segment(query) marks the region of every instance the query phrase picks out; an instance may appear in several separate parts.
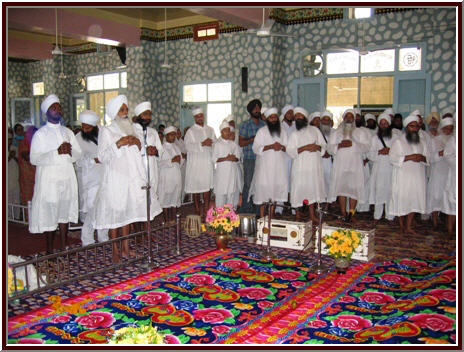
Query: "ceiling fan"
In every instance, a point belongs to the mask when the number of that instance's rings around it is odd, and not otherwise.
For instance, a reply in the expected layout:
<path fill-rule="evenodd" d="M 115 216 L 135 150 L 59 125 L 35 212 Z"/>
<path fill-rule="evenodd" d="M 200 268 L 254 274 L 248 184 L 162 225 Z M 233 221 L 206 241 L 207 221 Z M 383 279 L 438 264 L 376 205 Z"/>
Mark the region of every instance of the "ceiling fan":
<path fill-rule="evenodd" d="M 59 47 L 58 42 L 58 19 L 57 10 L 55 7 L 55 23 L 56 27 L 55 36 L 55 47 L 52 51 L 52 55 L 60 55 L 61 63 L 61 71 L 58 77 L 58 78 L 62 79 L 66 79 L 67 77 L 64 73 L 63 55 L 67 55 L 62 51 L 63 46 L 62 41 L 62 32 L 60 37 L 61 41 L 61 45 Z"/>
<path fill-rule="evenodd" d="M 271 30 L 275 22 L 274 20 L 269 18 L 266 20 L 265 12 L 266 8 L 263 8 L 262 15 L 262 22 L 261 26 L 257 29 L 249 29 L 245 32 L 249 34 L 254 34 L 260 37 L 285 37 L 296 38 L 296 36 L 291 34 L 276 32 L 272 32 Z"/>

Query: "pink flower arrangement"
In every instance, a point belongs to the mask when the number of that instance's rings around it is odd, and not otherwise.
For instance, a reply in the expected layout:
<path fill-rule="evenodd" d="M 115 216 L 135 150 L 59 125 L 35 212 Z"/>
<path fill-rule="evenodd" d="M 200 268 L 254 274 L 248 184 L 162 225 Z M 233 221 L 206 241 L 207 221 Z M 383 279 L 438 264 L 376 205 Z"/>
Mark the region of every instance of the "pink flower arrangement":
<path fill-rule="evenodd" d="M 213 207 L 208 210 L 206 218 L 207 228 L 217 233 L 221 233 L 225 232 L 229 233 L 231 232 L 240 225 L 240 220 L 233 207 L 231 204 L 227 204 L 222 207 L 215 208 Z"/>

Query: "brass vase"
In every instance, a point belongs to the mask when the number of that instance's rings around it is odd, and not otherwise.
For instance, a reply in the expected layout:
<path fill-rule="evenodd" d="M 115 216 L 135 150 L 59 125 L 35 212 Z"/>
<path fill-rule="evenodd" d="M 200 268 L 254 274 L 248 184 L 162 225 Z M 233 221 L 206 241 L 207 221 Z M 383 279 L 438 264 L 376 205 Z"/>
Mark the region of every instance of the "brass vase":
<path fill-rule="evenodd" d="M 227 245 L 229 240 L 229 236 L 227 233 L 223 232 L 216 235 L 216 239 L 217 249 L 222 250 L 223 250 L 227 249 Z"/>
<path fill-rule="evenodd" d="M 340 258 L 335 258 L 335 265 L 338 274 L 345 274 L 350 264 L 350 259 L 346 257 L 338 257 Z"/>

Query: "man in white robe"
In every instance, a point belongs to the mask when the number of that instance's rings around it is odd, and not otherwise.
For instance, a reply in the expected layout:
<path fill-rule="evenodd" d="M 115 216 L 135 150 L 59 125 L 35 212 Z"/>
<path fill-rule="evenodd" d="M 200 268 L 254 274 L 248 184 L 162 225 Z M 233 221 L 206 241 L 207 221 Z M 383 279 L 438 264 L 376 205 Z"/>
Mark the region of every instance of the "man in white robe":
<path fill-rule="evenodd" d="M 286 105 L 282 110 L 282 112 L 279 118 L 281 123 L 281 127 L 286 133 L 288 137 L 296 131 L 294 120 L 295 120 L 294 113 L 294 107 L 291 105 Z M 286 163 L 288 182 L 289 186 L 288 187 L 289 191 L 291 188 L 291 171 L 292 159 L 286 152 L 285 154 Z M 276 212 L 282 214 L 283 208 L 280 203 L 276 208 Z"/>
<path fill-rule="evenodd" d="M 243 158 L 243 153 L 242 149 L 236 141 L 235 143 L 236 137 L 236 130 L 232 127 L 230 127 L 230 131 L 229 140 L 234 142 L 234 146 L 235 150 L 234 155 L 238 155 L 237 156 L 239 160 L 235 165 L 237 169 L 237 179 L 238 189 L 236 193 L 233 198 L 234 199 L 232 204 L 237 204 L 237 210 L 239 210 L 242 204 L 243 199 L 242 195 L 244 186 L 244 181 Z"/>
<path fill-rule="evenodd" d="M 329 140 L 328 147 L 329 153 L 334 155 L 334 160 L 328 199 L 330 203 L 338 199 L 341 213 L 347 221 L 351 221 L 355 212 L 356 207 L 358 200 L 362 200 L 365 195 L 364 184 L 363 159 L 363 155 L 368 152 L 370 145 L 370 141 L 367 134 L 355 126 L 355 113 L 353 109 L 348 109 L 342 114 L 343 121 L 337 129 L 331 133 Z M 347 198 L 350 198 L 349 203 L 349 213 L 346 212 L 347 202 Z"/>
<path fill-rule="evenodd" d="M 430 154 L 430 173 L 427 186 L 427 213 L 432 214 L 432 223 L 435 230 L 438 226 L 438 217 L 440 212 L 443 212 L 444 208 L 443 187 L 448 177 L 449 164 L 444 155 L 445 146 L 452 137 L 454 128 L 452 119 L 444 119 L 439 125 L 437 136 L 431 137 Z"/>
<path fill-rule="evenodd" d="M 363 196 L 358 200 L 356 210 L 359 212 L 369 212 L 369 192 L 370 172 L 370 168 L 369 161 L 367 153 L 363 153 L 363 163 L 364 181 Z M 356 114 L 355 118 L 356 128 L 364 133 L 369 141 L 369 144 L 373 135 L 373 131 L 366 127 L 366 118 L 369 118 L 371 114 L 367 114 L 364 116 L 361 115 L 361 111 L 359 108 L 355 108 L 354 110 Z"/>
<path fill-rule="evenodd" d="M 216 141 L 213 148 L 212 159 L 216 166 L 214 177 L 214 190 L 216 207 L 221 207 L 227 204 L 232 204 L 235 209 L 237 207 L 236 196 L 240 186 L 237 163 L 240 161 L 239 157 L 236 153 L 237 149 L 234 141 L 230 140 L 230 127 L 226 120 L 220 126 L 221 137 Z"/>
<path fill-rule="evenodd" d="M 317 119 L 313 120 L 314 125 L 319 128 L 327 146 L 331 134 L 334 129 L 332 128 L 333 124 L 333 115 L 330 111 L 326 110 L 321 113 L 320 124 L 321 125 L 317 126 Z M 331 176 L 333 161 L 333 156 L 329 152 L 327 147 L 325 151 L 322 156 L 322 161 L 324 173 L 324 182 L 325 186 L 326 198 L 324 202 L 328 203 L 327 197 L 330 187 Z M 328 204 L 324 205 L 327 211 Z"/>
<path fill-rule="evenodd" d="M 308 112 L 303 108 L 297 106 L 294 110 L 295 116 L 296 131 L 289 136 L 287 147 L 287 152 L 293 160 L 291 176 L 291 196 L 290 198 L 292 207 L 298 208 L 296 215 L 296 220 L 299 221 L 301 217 L 301 208 L 304 202 L 309 204 L 309 210 L 310 220 L 317 224 L 318 219 L 315 215 L 314 210 L 314 203 L 318 202 L 323 202 L 326 198 L 322 161 L 322 156 L 325 152 L 326 144 L 320 130 L 314 126 L 308 126 Z"/>
<path fill-rule="evenodd" d="M 182 180 L 181 168 L 184 163 L 181 150 L 175 142 L 176 141 L 177 129 L 173 126 L 168 126 L 164 131 L 165 137 L 163 143 L 163 147 L 160 154 L 159 165 L 159 183 L 158 188 L 160 204 L 163 209 L 164 218 L 166 223 L 171 223 L 176 221 L 177 209 L 181 206 Z"/>
<path fill-rule="evenodd" d="M 108 228 L 110 239 L 129 235 L 131 223 L 147 221 L 147 204 L 145 188 L 147 184 L 146 173 L 141 153 L 141 141 L 137 138 L 131 121 L 128 117 L 128 104 L 127 99 L 123 94 L 109 100 L 106 106 L 106 120 L 111 121 L 110 125 L 102 128 L 99 135 L 98 144 L 98 160 L 103 164 L 104 170 L 102 183 L 95 208 L 95 229 L 101 229 Z M 116 263 L 120 261 L 120 256 L 127 257 L 136 255 L 129 248 L 129 242 L 125 239 L 122 243 L 122 250 L 120 254 L 119 248 L 115 243 L 113 247 L 113 259 Z M 157 214 L 151 212 L 150 221 Z M 158 213 L 161 211 L 158 205 Z"/>
<path fill-rule="evenodd" d="M 388 114 L 382 113 L 378 118 L 378 131 L 372 138 L 370 146 L 370 150 L 368 155 L 369 159 L 373 164 L 370 180 L 369 195 L 369 204 L 374 204 L 374 221 L 376 222 L 381 219 L 384 213 L 387 220 L 393 220 L 393 216 L 389 214 L 388 208 L 391 195 L 391 186 L 392 166 L 389 155 L 390 149 L 394 140 L 402 134 L 396 129 L 392 129 L 391 124 L 391 118 Z"/>
<path fill-rule="evenodd" d="M 83 225 L 81 231 L 81 237 L 82 245 L 85 246 L 95 243 L 94 234 L 95 230 L 93 226 L 94 222 L 93 216 L 95 215 L 94 207 L 96 202 L 96 197 L 101 185 L 103 174 L 103 166 L 98 159 L 98 141 L 99 129 L 98 122 L 100 118 L 96 113 L 90 110 L 85 110 L 79 114 L 79 120 L 82 124 L 81 131 L 76 135 L 76 139 L 80 146 L 82 151 L 81 158 L 75 162 L 80 187 L 79 191 L 81 203 L 80 204 L 80 210 L 82 213 Z M 108 229 L 97 229 L 98 242 L 103 242 L 108 240 Z"/>
<path fill-rule="evenodd" d="M 410 115 L 404 120 L 405 130 L 401 137 L 395 139 L 390 150 L 390 160 L 393 165 L 392 180 L 392 191 L 389 206 L 389 211 L 392 216 L 399 216 L 401 233 L 417 234 L 412 227 L 412 221 L 415 213 L 425 214 L 426 210 L 426 190 L 425 167 L 427 165 L 429 158 L 428 146 L 423 138 L 419 135 L 419 118 L 415 115 Z"/>
<path fill-rule="evenodd" d="M 213 145 L 216 140 L 214 129 L 206 125 L 204 119 L 204 114 L 202 108 L 195 108 L 192 112 L 196 123 L 190 127 L 186 134 L 184 139 L 187 152 L 187 159 L 185 185 L 185 193 L 193 193 L 193 196 L 196 214 L 201 216 L 204 221 L 205 215 L 210 206 L 210 191 L 213 187 L 213 171 L 214 166 L 212 160 L 212 149 Z M 200 204 L 200 198 L 203 198 L 203 203 Z"/>
<path fill-rule="evenodd" d="M 62 109 L 57 95 L 51 94 L 45 98 L 41 105 L 42 114 L 47 116 L 47 123 L 34 134 L 31 144 L 30 159 L 31 164 L 36 166 L 35 182 L 29 221 L 29 232 L 34 233 L 46 233 L 47 254 L 53 252 L 54 233 L 58 225 L 61 239 L 61 250 L 64 250 L 67 240 L 68 226 L 69 222 L 77 223 L 78 219 L 78 186 L 73 163 L 80 158 L 81 149 L 72 131 L 60 124 L 62 117 Z"/>
<path fill-rule="evenodd" d="M 253 202 L 257 205 L 260 205 L 260 216 L 264 218 L 265 207 L 264 203 L 270 200 L 274 202 L 285 202 L 288 198 L 288 179 L 285 156 L 287 141 L 287 135 L 285 131 L 281 126 L 276 108 L 270 108 L 265 111 L 266 122 L 266 126 L 260 128 L 255 136 L 252 148 L 253 152 L 257 155 L 255 172 L 253 176 L 252 187 Z M 272 214 L 276 209 L 271 209 Z"/>
<path fill-rule="evenodd" d="M 185 189 L 184 191 L 185 181 L 186 164 L 187 152 L 184 140 L 182 136 L 182 132 L 180 128 L 177 128 L 176 133 L 176 138 L 175 142 L 174 142 L 181 152 L 183 161 L 181 164 L 182 188 L 181 195 L 181 204 L 184 200 L 185 196 Z"/>
<path fill-rule="evenodd" d="M 162 151 L 162 145 L 157 131 L 149 126 L 152 119 L 151 102 L 142 102 L 135 107 L 134 111 L 137 116 L 136 123 L 133 124 L 135 135 L 141 142 L 141 153 L 144 167 L 148 177 L 147 166 L 147 162 L 149 166 L 150 190 L 150 212 L 153 217 L 161 213 L 161 209 L 158 197 L 158 184 L 159 174 L 158 161 L 159 155 Z M 146 131 L 146 141 L 147 147 L 145 147 L 145 129 Z"/>
<path fill-rule="evenodd" d="M 377 132 L 377 123 L 375 115 L 374 115 L 370 113 L 365 114 L 366 128 L 372 135 L 373 137 Z"/>
<path fill-rule="evenodd" d="M 456 219 L 456 139 L 453 134 L 446 144 L 444 150 L 444 156 L 449 164 L 448 174 L 445 186 L 444 195 L 443 197 L 444 199 L 443 213 L 447 214 L 447 219 L 446 223 L 447 227 L 448 235 L 454 236 L 455 234 L 454 230 Z M 447 118 L 442 120 L 448 120 Z"/>
<path fill-rule="evenodd" d="M 438 127 L 441 119 L 439 114 L 436 112 L 431 112 L 426 118 L 426 123 L 428 128 L 428 132 L 432 139 L 438 135 Z"/>

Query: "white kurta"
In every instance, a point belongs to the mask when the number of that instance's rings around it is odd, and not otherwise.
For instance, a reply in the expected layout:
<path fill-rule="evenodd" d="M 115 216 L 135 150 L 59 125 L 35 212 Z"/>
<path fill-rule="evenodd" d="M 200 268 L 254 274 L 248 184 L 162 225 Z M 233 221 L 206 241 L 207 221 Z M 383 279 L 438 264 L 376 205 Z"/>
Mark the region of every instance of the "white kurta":
<path fill-rule="evenodd" d="M 184 187 L 185 189 L 185 181 L 186 167 L 186 163 L 184 158 L 184 161 L 181 166 L 182 185 L 181 202 L 182 202 L 184 198 L 185 192 Z M 187 153 L 184 140 L 181 138 L 182 139 L 177 139 L 176 137 L 175 143 L 181 152 L 182 153 L 186 155 Z"/>
<path fill-rule="evenodd" d="M 157 131 L 150 127 L 147 127 L 147 146 L 154 146 L 158 151 L 158 156 L 148 156 L 149 161 L 150 175 L 150 185 L 151 207 L 154 203 L 155 208 L 159 207 L 158 192 L 158 183 L 159 175 L 158 160 L 163 147 L 158 134 Z M 146 171 L 147 159 L 144 142 L 144 134 L 142 126 L 137 123 L 133 125 L 137 137 L 141 143 L 141 148 L 140 152 L 142 156 L 143 164 Z"/>
<path fill-rule="evenodd" d="M 325 137 L 324 141 L 326 144 L 326 152 L 331 156 L 327 158 L 322 158 L 322 162 L 324 174 L 324 184 L 326 195 L 326 200 L 327 202 L 327 198 L 330 187 L 331 175 L 333 163 L 333 156 L 327 148 L 327 145 L 329 141 L 330 135 L 332 132 L 333 134 L 334 129 L 332 128 L 327 136 L 322 135 Z"/>
<path fill-rule="evenodd" d="M 431 139 L 430 150 L 430 172 L 427 187 L 427 214 L 436 211 L 443 211 L 443 186 L 445 185 L 448 175 L 449 165 L 444 156 L 440 156 L 439 152 L 444 150 L 446 143 L 452 136 L 439 135 Z"/>
<path fill-rule="evenodd" d="M 384 146 L 377 135 L 372 137 L 370 150 L 368 156 L 373 163 L 372 171 L 370 176 L 369 191 L 369 204 L 388 204 L 391 196 L 391 180 L 393 165 L 391 164 L 389 155 L 381 155 L 377 152 L 385 147 Z M 391 148 L 393 141 L 401 135 L 401 132 L 395 132 L 398 130 L 392 130 L 392 134 L 391 138 L 383 138 L 386 147 Z"/>
<path fill-rule="evenodd" d="M 31 165 L 36 165 L 35 182 L 31 213 L 29 220 L 29 232 L 34 233 L 42 233 L 46 231 L 54 231 L 59 223 L 78 222 L 78 186 L 73 163 L 80 158 L 81 149 L 72 131 L 61 125 L 48 122 L 35 133 L 31 143 L 30 158 Z M 64 142 L 69 142 L 72 147 L 72 157 L 68 154 L 58 154 L 58 148 Z"/>
<path fill-rule="evenodd" d="M 445 146 L 444 151 L 444 157 L 449 165 L 445 189 L 443 196 L 443 213 L 450 215 L 456 215 L 456 140 L 454 135 L 448 141 Z"/>
<path fill-rule="evenodd" d="M 372 163 L 368 161 L 365 165 L 363 161 L 364 184 L 364 194 L 362 198 L 358 201 L 356 209 L 360 212 L 365 212 L 369 211 L 369 193 L 370 177 L 371 173 Z M 369 141 L 369 149 L 370 147 L 370 143 L 375 133 L 375 130 L 370 129 L 366 127 L 360 127 L 359 129 L 364 132 L 368 136 L 366 137 Z M 363 153 L 362 160 L 368 159 L 368 151 L 365 153 Z"/>
<path fill-rule="evenodd" d="M 332 132 L 329 139 L 328 148 L 330 154 L 334 155 L 330 186 L 328 196 L 328 201 L 332 202 L 336 200 L 338 196 L 350 197 L 359 201 L 365 201 L 366 194 L 365 190 L 364 179 L 363 154 L 368 152 L 370 145 L 369 135 L 356 127 L 352 132 L 352 146 L 347 148 L 342 148 L 338 149 L 338 144 L 345 139 L 343 136 L 343 128 L 339 127 L 338 129 Z"/>
<path fill-rule="evenodd" d="M 286 156 L 284 151 L 275 151 L 272 149 L 263 151 L 265 146 L 278 142 L 286 147 L 287 143 L 287 135 L 284 129 L 281 129 L 280 136 L 270 134 L 268 127 L 264 126 L 259 129 L 255 137 L 252 147 L 253 152 L 257 155 L 255 169 L 252 182 L 252 190 L 250 187 L 250 195 L 253 195 L 253 202 L 258 205 L 268 201 L 285 202 L 288 198 L 288 181 L 286 165 Z"/>
<path fill-rule="evenodd" d="M 281 124 L 282 129 L 285 130 L 288 139 L 290 138 L 291 134 L 295 132 L 296 130 L 296 125 L 294 120 L 290 126 L 284 121 L 282 121 Z M 289 187 L 289 191 L 291 188 L 291 179 L 292 181 L 291 174 L 292 162 L 292 158 L 286 153 L 285 155 L 286 165 L 288 177 Z"/>
<path fill-rule="evenodd" d="M 213 140 L 213 146 L 216 139 L 214 129 L 206 125 L 202 127 L 195 123 L 187 132 L 184 140 L 187 152 L 186 174 L 185 181 L 185 193 L 201 193 L 206 192 L 213 188 L 213 170 L 214 166 L 212 160 L 212 147 L 200 145 L 205 139 L 209 138 Z"/>
<path fill-rule="evenodd" d="M 389 209 L 390 215 L 397 216 L 403 216 L 413 212 L 417 212 L 423 214 L 426 212 L 426 190 L 425 167 L 428 163 L 429 157 L 428 147 L 425 140 L 421 139 L 419 144 L 410 144 L 406 139 L 404 132 L 399 138 L 395 139 L 390 150 L 390 160 L 393 165 L 391 198 L 389 204 Z M 426 157 L 427 163 L 410 161 L 404 161 L 404 157 L 411 154 L 421 154 Z"/>
<path fill-rule="evenodd" d="M 109 229 L 116 228 L 136 222 L 142 222 L 147 220 L 147 215 L 146 192 L 142 187 L 146 186 L 147 181 L 145 169 L 141 153 L 136 145 L 117 147 L 116 142 L 126 134 L 120 130 L 116 123 L 113 123 L 109 126 L 103 127 L 99 134 L 98 147 L 98 158 L 104 167 L 103 181 L 97 199 L 97 203 L 95 207 L 95 222 L 94 226 L 96 229 L 109 228 Z M 162 211 L 158 202 L 150 205 L 150 220 Z"/>
<path fill-rule="evenodd" d="M 309 204 L 325 201 L 326 197 L 322 159 L 326 149 L 326 144 L 322 135 L 319 129 L 313 126 L 308 126 L 298 131 L 295 131 L 289 138 L 287 148 L 287 153 L 292 159 L 290 200 L 292 207 L 302 207 L 304 199 L 308 200 Z M 321 146 L 321 151 L 312 152 L 306 151 L 298 153 L 298 149 L 308 144 L 316 144 Z"/>
<path fill-rule="evenodd" d="M 159 162 L 159 183 L 158 187 L 159 199 L 162 208 L 177 207 L 181 207 L 182 180 L 181 169 L 184 163 L 184 159 L 182 157 L 180 148 L 174 143 L 169 143 L 166 141 L 163 142 L 163 149 L 160 155 Z M 172 159 L 178 155 L 181 157 L 180 163 L 172 162 Z"/>
<path fill-rule="evenodd" d="M 237 150 L 235 142 L 230 140 L 224 140 L 221 136 L 215 143 L 213 148 L 212 159 L 216 166 L 214 174 L 214 192 L 216 196 L 226 196 L 235 194 L 239 189 L 240 185 L 239 180 L 240 175 L 238 174 L 239 162 L 225 161 L 217 162 L 218 159 L 226 157 L 230 154 L 234 155 L 239 159 L 241 155 L 237 155 Z"/>

